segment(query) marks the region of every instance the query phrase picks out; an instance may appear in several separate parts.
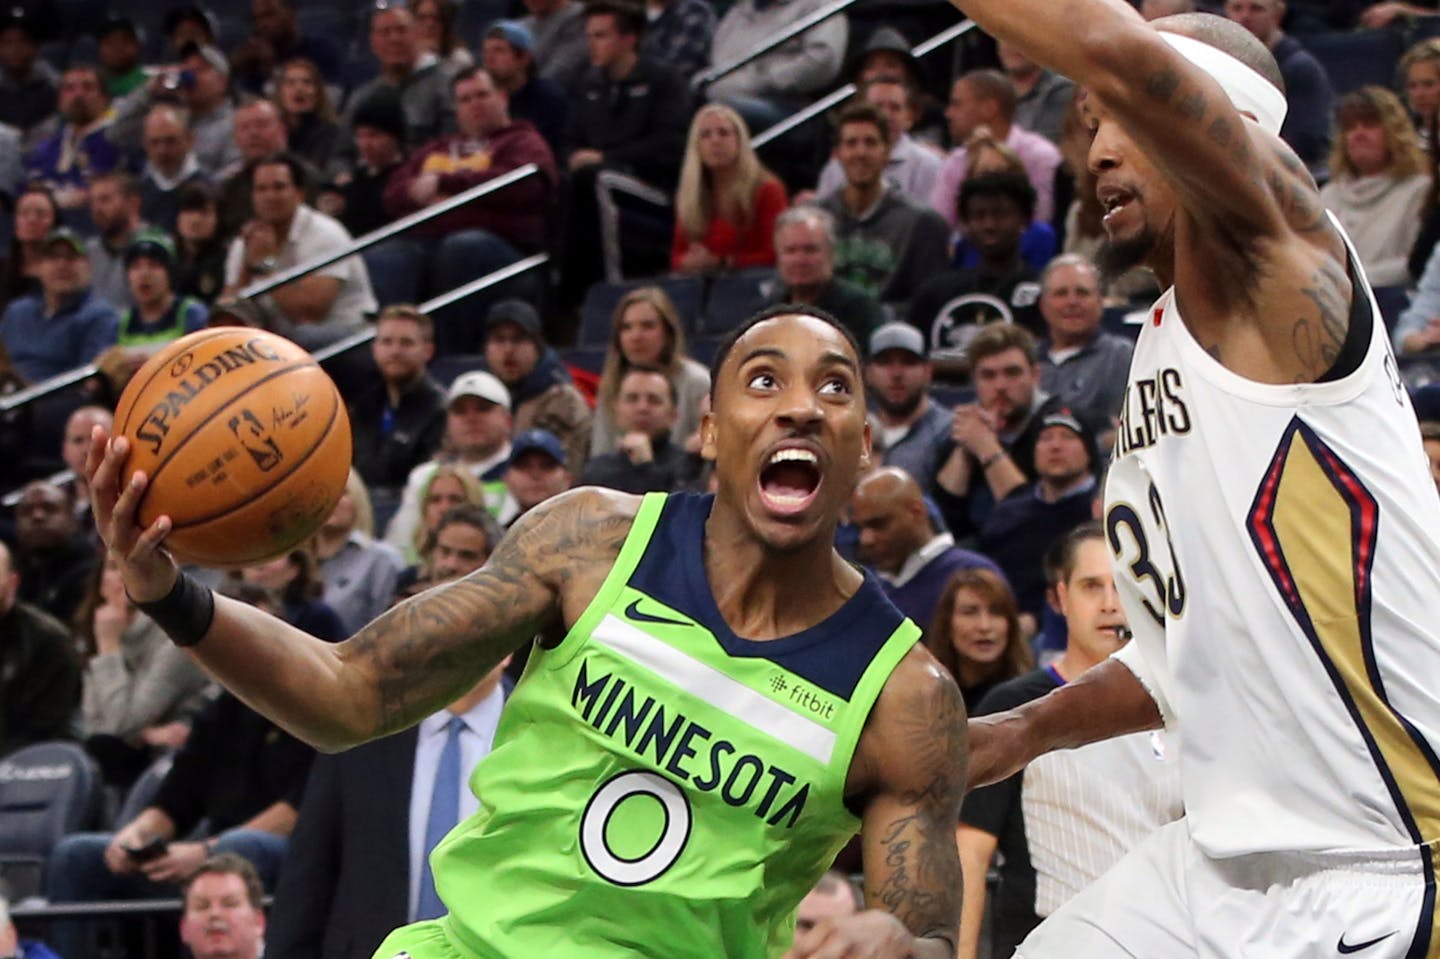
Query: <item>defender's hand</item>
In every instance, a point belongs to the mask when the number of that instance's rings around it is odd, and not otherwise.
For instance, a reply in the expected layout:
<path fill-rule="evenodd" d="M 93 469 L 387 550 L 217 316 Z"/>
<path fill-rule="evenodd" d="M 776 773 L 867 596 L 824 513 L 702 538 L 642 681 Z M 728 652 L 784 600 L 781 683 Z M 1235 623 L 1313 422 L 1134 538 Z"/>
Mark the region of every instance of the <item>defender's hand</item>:
<path fill-rule="evenodd" d="M 164 597 L 174 585 L 178 572 L 177 566 L 161 546 L 171 527 L 170 517 L 161 515 L 147 529 L 138 525 L 138 507 L 146 487 L 147 477 L 139 471 L 126 475 L 125 466 L 130 442 L 124 437 L 111 438 L 103 427 L 95 426 L 85 467 L 97 529 L 119 567 L 129 596 L 134 602 L 150 602 Z"/>

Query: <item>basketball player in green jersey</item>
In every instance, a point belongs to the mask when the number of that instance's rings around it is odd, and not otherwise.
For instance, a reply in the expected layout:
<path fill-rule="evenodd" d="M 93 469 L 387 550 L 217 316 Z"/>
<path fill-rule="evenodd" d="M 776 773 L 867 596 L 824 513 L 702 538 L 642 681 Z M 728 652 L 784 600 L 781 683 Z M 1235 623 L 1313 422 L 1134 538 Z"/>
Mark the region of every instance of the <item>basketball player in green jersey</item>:
<path fill-rule="evenodd" d="M 324 750 L 338 750 L 409 726 L 452 700 L 521 643 L 542 636 L 497 730 L 495 748 L 471 778 L 481 806 L 439 845 L 430 859 L 447 917 L 398 929 L 378 950 L 377 959 L 665 956 L 669 959 L 953 956 L 961 888 L 954 832 L 968 758 L 959 690 L 916 641 L 920 631 L 887 602 L 875 581 L 842 560 L 832 547 L 838 517 L 871 453 L 857 345 L 832 316 L 793 305 L 761 314 L 737 330 L 716 354 L 711 411 L 702 422 L 703 453 L 715 461 L 719 493 L 630 496 L 585 487 L 554 498 L 522 517 L 481 571 L 405 602 L 337 646 L 319 642 L 249 607 L 213 595 L 179 573 L 162 547 L 169 519 L 139 529 L 134 516 L 146 477 L 125 474 L 126 441 L 95 430 L 88 466 L 99 525 L 132 596 L 213 675 L 277 723 Z M 794 908 L 856 830 L 863 840 L 867 910 L 822 923 L 791 941 Z"/>

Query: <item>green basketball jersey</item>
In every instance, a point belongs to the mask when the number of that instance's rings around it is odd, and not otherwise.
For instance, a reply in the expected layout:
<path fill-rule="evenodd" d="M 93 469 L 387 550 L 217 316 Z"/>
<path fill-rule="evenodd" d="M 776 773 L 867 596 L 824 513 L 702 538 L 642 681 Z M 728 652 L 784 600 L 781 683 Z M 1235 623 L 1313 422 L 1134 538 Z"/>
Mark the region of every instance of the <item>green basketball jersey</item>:
<path fill-rule="evenodd" d="M 438 889 L 451 914 L 442 924 L 459 951 L 488 959 L 649 956 L 671 959 L 757 959 L 779 955 L 791 944 L 795 907 L 860 826 L 842 802 L 847 773 L 864 723 L 888 675 L 919 637 L 919 630 L 889 603 L 873 577 L 828 620 L 795 636 L 755 643 L 733 635 L 720 617 L 703 566 L 703 533 L 712 498 L 685 494 L 649 494 L 600 593 L 555 649 L 536 649 L 503 714 L 493 750 L 472 775 L 481 809 L 447 836 L 431 857 Z"/>

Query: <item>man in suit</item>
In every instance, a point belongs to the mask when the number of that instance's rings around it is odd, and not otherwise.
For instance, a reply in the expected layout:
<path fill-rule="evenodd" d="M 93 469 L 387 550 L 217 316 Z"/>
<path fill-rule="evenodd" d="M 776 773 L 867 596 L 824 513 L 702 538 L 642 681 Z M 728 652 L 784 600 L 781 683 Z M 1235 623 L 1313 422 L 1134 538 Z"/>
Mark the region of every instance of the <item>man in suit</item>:
<path fill-rule="evenodd" d="M 475 811 L 478 803 L 467 784 L 476 763 L 488 754 L 510 684 L 502 678 L 508 657 L 458 700 L 411 728 L 342 753 L 318 757 L 313 767 L 271 911 L 264 954 L 270 959 L 368 959 L 391 930 L 410 921 L 438 916 L 428 864 L 430 820 L 445 803 L 434 789 L 445 780 L 445 751 L 452 718 L 459 718 L 460 774 L 455 781 L 459 802 L 450 797 L 453 813 L 443 830 Z M 490 540 L 482 552 L 465 552 L 473 558 L 468 568 L 446 563 L 450 578 L 459 578 L 483 565 L 495 543 Z M 464 525 L 459 506 L 441 520 L 441 528 Z"/>

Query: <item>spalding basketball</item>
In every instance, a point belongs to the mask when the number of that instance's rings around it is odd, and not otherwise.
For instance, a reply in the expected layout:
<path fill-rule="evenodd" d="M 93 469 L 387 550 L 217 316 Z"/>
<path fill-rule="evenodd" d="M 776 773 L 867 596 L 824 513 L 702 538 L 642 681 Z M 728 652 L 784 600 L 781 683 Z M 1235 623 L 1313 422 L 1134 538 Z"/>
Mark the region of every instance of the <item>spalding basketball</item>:
<path fill-rule="evenodd" d="M 310 536 L 330 513 L 343 492 L 351 463 L 351 437 L 346 409 L 332 380 L 305 350 L 283 337 L 253 328 L 231 327 L 202 330 L 178 339 L 152 356 L 128 383 L 115 412 L 115 434 L 127 437 L 132 445 L 125 471 L 144 470 L 150 481 L 138 512 L 144 526 L 167 514 L 173 525 L 165 544 L 177 560 L 219 567 L 242 566 L 278 556 Z"/>

